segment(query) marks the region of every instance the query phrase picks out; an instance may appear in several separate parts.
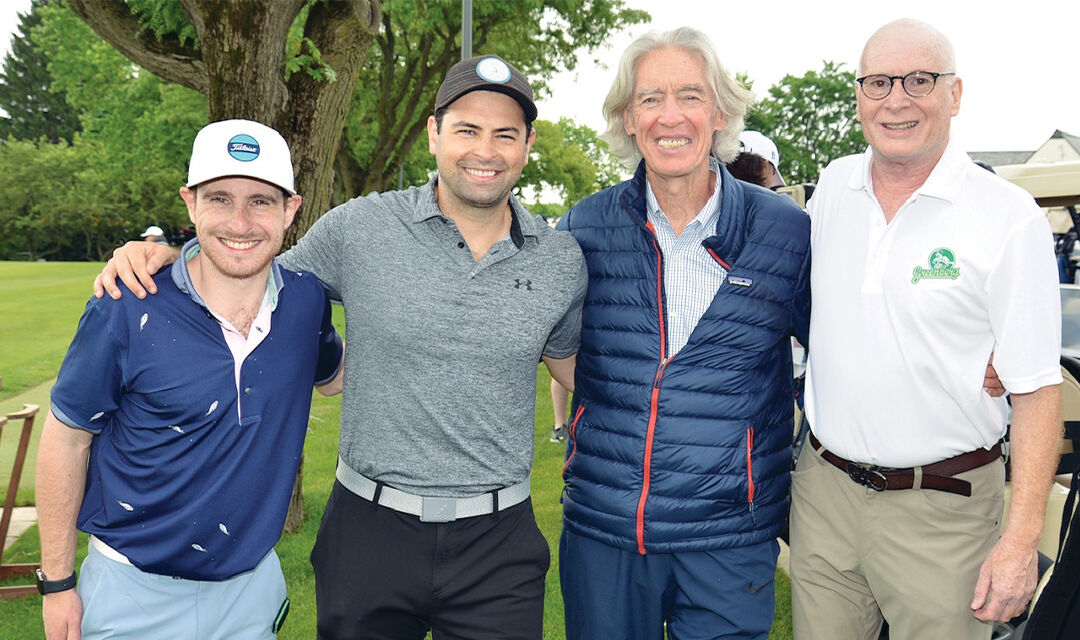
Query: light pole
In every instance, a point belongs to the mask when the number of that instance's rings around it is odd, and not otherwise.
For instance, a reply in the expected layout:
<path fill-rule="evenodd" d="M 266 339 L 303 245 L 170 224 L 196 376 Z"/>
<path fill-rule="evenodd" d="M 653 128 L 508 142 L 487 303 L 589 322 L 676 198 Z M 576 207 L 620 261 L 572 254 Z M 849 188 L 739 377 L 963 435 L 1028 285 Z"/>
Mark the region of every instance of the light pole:
<path fill-rule="evenodd" d="M 461 59 L 463 60 L 472 57 L 472 0 L 462 0 L 462 50 Z"/>

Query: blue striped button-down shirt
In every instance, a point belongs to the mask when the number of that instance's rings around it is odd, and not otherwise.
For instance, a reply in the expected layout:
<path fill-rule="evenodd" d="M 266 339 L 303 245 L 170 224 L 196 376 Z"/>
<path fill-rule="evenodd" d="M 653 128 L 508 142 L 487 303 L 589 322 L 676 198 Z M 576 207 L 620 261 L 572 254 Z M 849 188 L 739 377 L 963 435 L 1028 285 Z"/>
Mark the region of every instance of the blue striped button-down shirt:
<path fill-rule="evenodd" d="M 681 235 L 677 237 L 667 217 L 660 208 L 651 186 L 647 180 L 647 215 L 654 228 L 663 257 L 668 356 L 673 356 L 686 344 L 692 331 L 713 300 L 726 275 L 726 270 L 708 254 L 701 241 L 714 233 L 720 212 L 721 180 L 718 160 L 710 156 L 710 169 L 715 177 L 713 194 L 695 218 L 686 226 Z"/>

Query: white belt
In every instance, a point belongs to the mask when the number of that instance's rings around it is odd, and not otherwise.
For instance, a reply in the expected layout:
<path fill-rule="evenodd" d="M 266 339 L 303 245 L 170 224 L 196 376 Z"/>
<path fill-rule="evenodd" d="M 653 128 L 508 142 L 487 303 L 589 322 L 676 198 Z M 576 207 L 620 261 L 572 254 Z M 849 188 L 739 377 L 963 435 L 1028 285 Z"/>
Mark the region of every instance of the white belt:
<path fill-rule="evenodd" d="M 500 511 L 519 504 L 530 496 L 530 482 L 528 478 L 521 482 L 500 490 L 463 498 L 421 496 L 408 493 L 383 484 L 378 499 L 378 504 L 400 512 L 418 516 L 423 522 L 449 522 L 459 519 L 492 514 L 496 509 Z M 336 474 L 337 480 L 349 491 L 366 500 L 373 501 L 379 483 L 353 470 L 339 457 Z M 497 494 L 497 502 L 492 498 Z"/>
<path fill-rule="evenodd" d="M 95 535 L 90 535 L 89 540 L 89 545 L 107 558 L 117 562 L 131 566 L 134 566 L 127 557 L 108 545 Z"/>

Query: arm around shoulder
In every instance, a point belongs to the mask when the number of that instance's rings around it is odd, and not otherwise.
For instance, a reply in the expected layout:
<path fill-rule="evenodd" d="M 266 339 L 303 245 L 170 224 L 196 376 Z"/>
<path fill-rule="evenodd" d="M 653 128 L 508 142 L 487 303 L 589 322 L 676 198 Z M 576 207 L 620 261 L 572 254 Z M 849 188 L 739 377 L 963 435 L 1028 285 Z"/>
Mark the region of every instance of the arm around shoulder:
<path fill-rule="evenodd" d="M 542 356 L 542 360 L 547 367 L 552 377 L 562 386 L 569 391 L 574 391 L 574 375 L 576 364 L 576 353 L 566 358 L 557 359 L 547 356 Z"/>
<path fill-rule="evenodd" d="M 342 352 L 338 368 L 333 378 L 321 384 L 316 385 L 316 390 L 322 395 L 327 396 L 331 396 L 339 394 L 343 392 L 344 366 L 345 354 L 343 350 Z"/>
<path fill-rule="evenodd" d="M 176 261 L 180 255 L 180 249 L 151 242 L 131 241 L 116 249 L 108 262 L 94 282 L 94 295 L 101 299 L 106 292 L 114 299 L 121 298 L 121 291 L 116 282 L 117 277 L 140 299 L 146 296 L 147 291 L 152 294 L 156 293 L 156 287 L 152 276 L 163 267 Z"/>

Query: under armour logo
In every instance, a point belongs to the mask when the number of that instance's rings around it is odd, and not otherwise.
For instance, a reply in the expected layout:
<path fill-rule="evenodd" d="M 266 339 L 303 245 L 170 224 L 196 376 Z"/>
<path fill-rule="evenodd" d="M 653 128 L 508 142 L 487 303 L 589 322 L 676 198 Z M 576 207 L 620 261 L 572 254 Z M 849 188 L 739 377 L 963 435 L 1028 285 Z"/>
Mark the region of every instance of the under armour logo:
<path fill-rule="evenodd" d="M 531 291 L 532 289 L 531 284 L 531 280 L 525 280 L 523 281 L 519 279 L 515 279 L 515 283 L 514 288 L 516 289 L 520 289 L 523 287 L 527 290 Z"/>

